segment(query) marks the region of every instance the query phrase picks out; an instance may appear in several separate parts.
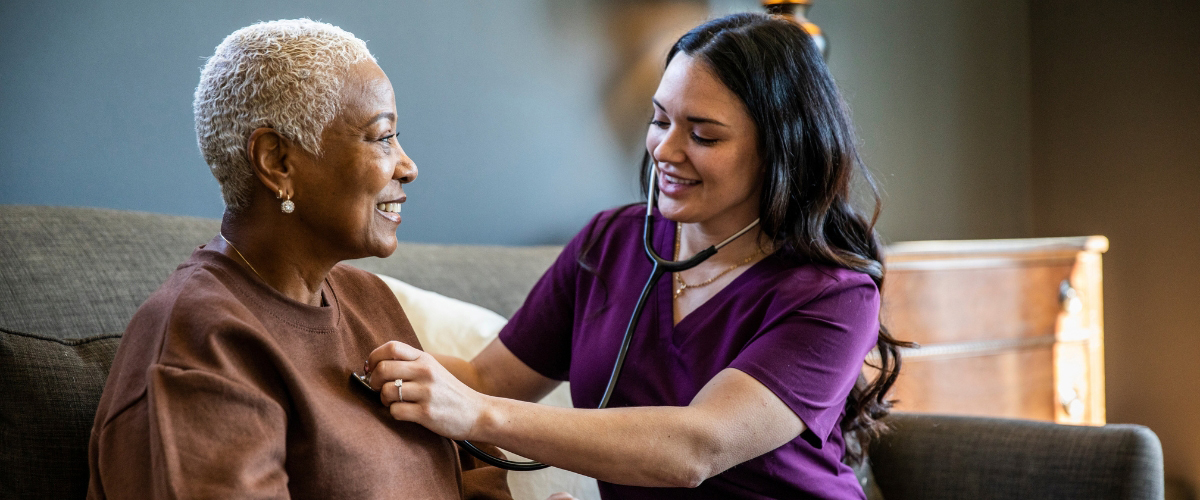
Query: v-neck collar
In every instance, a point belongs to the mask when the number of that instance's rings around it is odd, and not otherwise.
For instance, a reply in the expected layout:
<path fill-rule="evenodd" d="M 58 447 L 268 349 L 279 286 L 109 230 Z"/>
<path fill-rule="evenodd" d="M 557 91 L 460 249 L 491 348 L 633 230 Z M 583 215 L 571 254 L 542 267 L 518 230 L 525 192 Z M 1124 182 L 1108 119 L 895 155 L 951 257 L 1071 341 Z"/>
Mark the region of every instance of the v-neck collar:
<path fill-rule="evenodd" d="M 737 276 L 727 285 L 682 318 L 678 324 L 674 324 L 673 283 L 673 273 L 666 273 L 658 280 L 656 293 L 657 297 L 655 311 L 659 320 L 659 326 L 662 332 L 668 332 L 673 342 L 677 346 L 685 342 L 693 328 L 692 324 L 701 320 L 692 318 L 710 316 L 724 304 L 728 303 L 728 295 L 734 293 L 760 272 L 764 262 L 774 258 L 772 254 L 764 257 Z M 665 256 L 673 254 L 675 236 L 674 225 L 654 209 L 655 235 L 654 245 L 659 254 Z"/>

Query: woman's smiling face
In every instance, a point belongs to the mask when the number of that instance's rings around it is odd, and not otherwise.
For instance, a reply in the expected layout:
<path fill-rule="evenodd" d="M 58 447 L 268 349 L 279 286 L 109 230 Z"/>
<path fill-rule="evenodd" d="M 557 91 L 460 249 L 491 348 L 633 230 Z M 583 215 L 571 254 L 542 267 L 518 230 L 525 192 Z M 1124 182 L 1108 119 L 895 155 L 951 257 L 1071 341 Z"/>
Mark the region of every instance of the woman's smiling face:
<path fill-rule="evenodd" d="M 402 185 L 416 179 L 417 167 L 406 155 L 396 139 L 397 116 L 393 91 L 389 80 L 376 63 L 366 60 L 351 67 L 341 91 L 341 108 L 339 114 L 324 130 L 322 136 L 322 154 L 318 157 L 302 151 L 297 154 L 294 187 L 296 206 L 294 215 L 300 217 L 313 235 L 316 244 L 340 260 L 370 256 L 387 257 L 398 246 L 395 233 L 401 221 L 399 204 L 407 200 Z"/>
<path fill-rule="evenodd" d="M 653 99 L 654 116 L 647 133 L 646 146 L 659 171 L 656 181 L 661 193 L 657 208 L 669 219 L 682 222 L 741 227 L 758 217 L 762 174 L 758 152 L 756 126 L 740 99 L 720 81 L 707 65 L 681 52 L 668 65 Z"/>

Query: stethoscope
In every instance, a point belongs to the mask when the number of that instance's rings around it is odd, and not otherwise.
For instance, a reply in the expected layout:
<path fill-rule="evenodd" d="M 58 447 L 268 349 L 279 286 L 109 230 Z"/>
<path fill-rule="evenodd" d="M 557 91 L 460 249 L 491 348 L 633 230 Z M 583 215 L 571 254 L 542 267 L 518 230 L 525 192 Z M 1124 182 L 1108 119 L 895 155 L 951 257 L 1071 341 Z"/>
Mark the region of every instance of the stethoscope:
<path fill-rule="evenodd" d="M 614 364 L 609 380 L 598 407 L 600 409 L 606 408 L 614 391 L 622 369 L 635 327 L 638 323 L 647 300 L 656 283 L 667 273 L 681 272 L 695 267 L 714 255 L 722 248 L 748 232 L 760 223 L 760 219 L 756 219 L 748 225 L 722 242 L 699 251 L 689 259 L 678 261 L 665 259 L 656 252 L 652 245 L 653 225 L 653 210 L 656 205 L 658 191 L 657 186 L 657 163 L 651 163 L 648 180 L 647 207 L 643 227 L 643 244 L 645 252 L 653 266 L 650 276 L 643 288 L 625 332 L 618 355 Z M 483 462 L 503 469 L 515 471 L 531 471 L 545 469 L 548 465 L 534 461 L 517 462 L 497 457 L 485 452 L 466 440 L 456 440 L 458 445 Z M 352 374 L 351 378 L 371 389 L 364 376 Z"/>

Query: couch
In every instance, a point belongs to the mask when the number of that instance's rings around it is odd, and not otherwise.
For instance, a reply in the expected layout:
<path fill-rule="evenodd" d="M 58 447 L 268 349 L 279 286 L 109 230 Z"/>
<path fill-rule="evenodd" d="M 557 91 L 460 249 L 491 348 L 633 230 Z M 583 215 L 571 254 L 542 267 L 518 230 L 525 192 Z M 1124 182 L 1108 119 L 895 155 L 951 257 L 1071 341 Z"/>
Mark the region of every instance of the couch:
<path fill-rule="evenodd" d="M 88 477 L 86 446 L 96 406 L 125 324 L 139 305 L 195 247 L 217 234 L 218 220 L 85 208 L 0 205 L 0 498 L 83 498 Z M 1153 432 L 1142 426 L 1071 427 L 1039 422 L 939 415 L 895 414 L 888 418 L 892 430 L 871 445 L 869 466 L 860 469 L 860 477 L 871 497 L 891 500 L 959 498 L 1086 499 L 1154 499 L 1163 497 L 1162 447 Z M 399 288 L 474 305 L 498 314 L 500 324 L 518 308 L 529 289 L 557 255 L 559 247 L 501 247 L 402 243 L 392 257 L 351 262 L 363 269 L 399 280 Z M 576 475 L 566 488 L 586 497 L 595 493 Z M 514 493 L 531 498 L 543 492 L 514 487 Z"/>

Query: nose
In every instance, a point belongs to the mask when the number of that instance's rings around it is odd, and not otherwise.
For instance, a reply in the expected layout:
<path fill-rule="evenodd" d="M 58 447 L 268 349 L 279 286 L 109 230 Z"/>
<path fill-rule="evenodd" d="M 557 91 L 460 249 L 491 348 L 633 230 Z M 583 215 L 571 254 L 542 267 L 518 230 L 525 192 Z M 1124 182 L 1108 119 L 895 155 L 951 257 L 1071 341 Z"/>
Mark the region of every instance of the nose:
<path fill-rule="evenodd" d="M 671 163 L 675 164 L 682 163 L 686 160 L 685 143 L 681 141 L 686 139 L 681 132 L 681 128 L 672 125 L 666 130 L 652 130 L 648 138 L 648 143 L 652 159 L 661 163 Z M 659 142 L 654 143 L 655 139 Z"/>
<path fill-rule="evenodd" d="M 418 176 L 418 169 L 416 164 L 401 148 L 399 161 L 396 163 L 392 178 L 399 181 L 402 184 L 412 183 Z"/>

